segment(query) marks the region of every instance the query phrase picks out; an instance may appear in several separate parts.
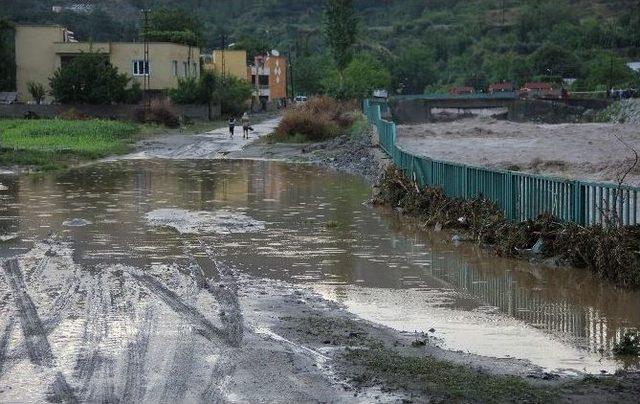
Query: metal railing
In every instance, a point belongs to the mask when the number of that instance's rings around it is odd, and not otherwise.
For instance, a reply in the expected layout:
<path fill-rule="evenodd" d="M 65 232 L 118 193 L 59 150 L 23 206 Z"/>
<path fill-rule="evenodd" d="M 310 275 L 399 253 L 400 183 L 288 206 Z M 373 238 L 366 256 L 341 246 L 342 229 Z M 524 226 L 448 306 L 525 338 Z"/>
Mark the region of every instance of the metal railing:
<path fill-rule="evenodd" d="M 365 100 L 363 106 L 364 112 L 371 124 L 375 126 L 381 147 L 391 158 L 394 164 L 421 187 L 441 187 L 447 196 L 466 199 L 470 199 L 481 196 L 495 203 L 511 221 L 520 221 L 534 219 L 544 213 L 549 213 L 566 222 L 574 222 L 585 225 L 600 225 L 613 222 L 618 225 L 635 225 L 640 223 L 639 188 L 612 184 L 581 181 L 502 170 L 496 170 L 437 160 L 411 154 L 396 145 L 397 132 L 395 123 L 381 118 L 381 104 Z"/>
<path fill-rule="evenodd" d="M 427 94 L 403 95 L 394 95 L 389 98 L 393 100 L 493 100 L 497 99 L 501 100 L 505 99 L 509 100 L 518 98 L 517 92 L 512 91 L 510 92 L 480 93 L 464 94 L 433 93 Z"/>

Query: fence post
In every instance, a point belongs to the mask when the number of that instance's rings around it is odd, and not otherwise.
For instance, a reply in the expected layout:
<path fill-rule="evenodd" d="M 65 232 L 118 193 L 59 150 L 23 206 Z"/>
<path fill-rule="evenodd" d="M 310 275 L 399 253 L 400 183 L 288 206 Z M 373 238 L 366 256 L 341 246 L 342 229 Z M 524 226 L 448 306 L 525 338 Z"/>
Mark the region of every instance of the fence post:
<path fill-rule="evenodd" d="M 573 219 L 576 223 L 581 224 L 585 224 L 585 194 L 584 189 L 580 181 L 573 181 Z"/>
<path fill-rule="evenodd" d="M 516 198 L 514 191 L 514 176 L 512 172 L 506 172 L 505 185 L 503 200 L 505 205 L 504 207 L 506 215 L 509 220 L 513 220 L 515 217 L 515 204 L 514 202 Z"/>
<path fill-rule="evenodd" d="M 464 199 L 468 199 L 469 192 L 468 189 L 468 166 L 464 165 L 463 167 L 462 176 L 462 196 Z"/>

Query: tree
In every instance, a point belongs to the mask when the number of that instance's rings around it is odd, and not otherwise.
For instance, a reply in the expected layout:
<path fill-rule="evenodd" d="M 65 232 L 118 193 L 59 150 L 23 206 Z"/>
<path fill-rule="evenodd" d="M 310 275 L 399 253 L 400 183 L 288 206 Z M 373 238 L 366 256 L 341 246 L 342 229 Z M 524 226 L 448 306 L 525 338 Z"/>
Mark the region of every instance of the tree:
<path fill-rule="evenodd" d="M 623 87 L 633 83 L 636 77 L 633 71 L 628 67 L 623 59 L 611 52 L 597 52 L 591 60 L 587 64 L 585 81 L 583 85 L 590 89 L 608 89 L 612 87 Z"/>
<path fill-rule="evenodd" d="M 169 91 L 170 96 L 173 102 L 177 104 L 208 104 L 211 113 L 211 106 L 215 103 L 219 103 L 223 114 L 237 115 L 246 109 L 246 101 L 251 98 L 252 89 L 248 82 L 230 75 L 224 77 L 211 71 L 205 71 L 199 79 L 191 78 L 180 79 L 177 88 Z"/>
<path fill-rule="evenodd" d="M 406 94 L 422 94 L 427 86 L 431 85 L 436 81 L 435 62 L 433 54 L 429 49 L 418 47 L 409 47 L 400 51 L 398 58 L 392 61 L 392 88 Z"/>
<path fill-rule="evenodd" d="M 231 75 L 228 75 L 217 81 L 214 99 L 220 103 L 222 113 L 229 115 L 237 115 L 247 110 L 247 101 L 251 98 L 252 92 L 252 87 L 248 82 Z"/>
<path fill-rule="evenodd" d="M 330 50 L 336 65 L 340 71 L 345 69 L 349 64 L 353 56 L 353 47 L 357 38 L 359 21 L 354 8 L 353 0 L 328 0 L 325 15 L 325 33 L 327 37 Z"/>
<path fill-rule="evenodd" d="M 41 104 L 46 94 L 45 87 L 40 83 L 31 82 L 31 81 L 27 83 L 27 87 L 28 91 L 32 97 L 36 102 L 38 105 Z"/>
<path fill-rule="evenodd" d="M 107 104 L 115 102 L 133 102 L 140 97 L 140 87 L 135 83 L 129 87 L 130 78 L 125 74 L 118 73 L 118 69 L 111 65 L 106 57 L 96 52 L 84 52 L 77 56 L 68 64 L 56 70 L 50 80 L 52 94 L 59 103 L 76 103 Z"/>
<path fill-rule="evenodd" d="M 341 76 L 336 70 L 325 79 L 324 84 L 329 95 L 339 99 L 363 99 L 371 96 L 374 90 L 388 88 L 391 81 L 391 76 L 388 70 L 379 61 L 369 54 L 363 54 L 354 58 L 344 70 Z"/>
<path fill-rule="evenodd" d="M 148 40 L 181 43 L 194 46 L 201 46 L 203 35 L 203 27 L 201 22 L 191 14 L 181 9 L 175 8 L 161 8 L 151 11 L 149 25 L 143 34 Z"/>
<path fill-rule="evenodd" d="M 547 43 L 541 47 L 530 56 L 531 65 L 535 73 L 541 75 L 545 75 L 576 78 L 581 77 L 580 67 L 581 63 L 574 53 L 556 45 Z"/>
<path fill-rule="evenodd" d="M 293 59 L 293 79 L 295 83 L 295 90 L 297 94 L 312 95 L 322 94 L 324 91 L 323 80 L 331 71 L 334 67 L 327 63 L 327 59 L 324 54 Z"/>
<path fill-rule="evenodd" d="M 14 43 L 14 25 L 7 19 L 0 17 L 0 91 L 15 91 L 15 66 Z"/>

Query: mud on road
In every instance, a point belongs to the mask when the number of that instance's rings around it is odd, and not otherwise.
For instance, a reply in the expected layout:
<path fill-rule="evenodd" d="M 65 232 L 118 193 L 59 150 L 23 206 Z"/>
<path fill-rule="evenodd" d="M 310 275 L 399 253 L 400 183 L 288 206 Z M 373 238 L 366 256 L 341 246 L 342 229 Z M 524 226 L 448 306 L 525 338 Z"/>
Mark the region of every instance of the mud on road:
<path fill-rule="evenodd" d="M 42 242 L 25 255 L 5 261 L 2 268 L 5 282 L 0 283 L 2 326 L 0 338 L 0 396 L 3 402 L 43 401 L 66 402 L 290 402 L 313 401 L 326 396 L 338 401 L 354 398 L 353 393 L 344 387 L 324 363 L 325 355 L 280 337 L 273 330 L 273 320 L 283 313 L 273 313 L 273 301 L 266 303 L 276 290 L 257 280 L 239 277 L 233 269 L 216 260 L 208 247 L 196 241 L 184 248 L 192 263 L 187 267 L 158 265 L 143 269 L 120 265 L 99 265 L 94 268 L 81 267 L 73 261 L 73 242 L 50 239 Z M 279 295 L 280 303 L 288 299 Z"/>

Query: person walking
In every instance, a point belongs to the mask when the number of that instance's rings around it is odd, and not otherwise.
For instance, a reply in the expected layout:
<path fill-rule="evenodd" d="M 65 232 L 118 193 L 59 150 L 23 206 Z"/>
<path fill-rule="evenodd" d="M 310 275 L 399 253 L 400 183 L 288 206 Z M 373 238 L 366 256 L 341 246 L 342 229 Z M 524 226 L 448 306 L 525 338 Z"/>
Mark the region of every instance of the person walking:
<path fill-rule="evenodd" d="M 228 121 L 230 137 L 233 138 L 236 124 L 236 120 L 235 117 L 231 116 Z"/>
<path fill-rule="evenodd" d="M 243 134 L 243 138 L 249 139 L 250 121 L 249 116 L 247 112 L 245 112 L 242 117 Z"/>

